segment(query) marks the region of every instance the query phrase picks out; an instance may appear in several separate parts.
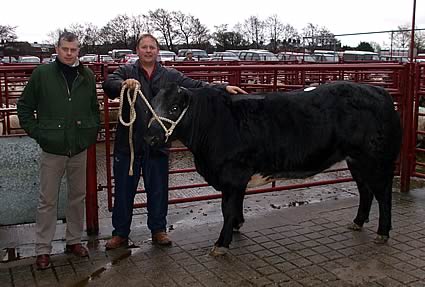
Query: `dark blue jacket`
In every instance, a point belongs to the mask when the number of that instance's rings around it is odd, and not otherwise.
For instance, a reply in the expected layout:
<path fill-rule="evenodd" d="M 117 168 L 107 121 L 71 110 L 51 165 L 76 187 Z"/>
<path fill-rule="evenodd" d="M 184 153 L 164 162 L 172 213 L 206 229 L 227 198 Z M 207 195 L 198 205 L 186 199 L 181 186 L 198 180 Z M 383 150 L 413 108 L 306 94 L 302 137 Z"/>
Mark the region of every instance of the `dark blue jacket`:
<path fill-rule="evenodd" d="M 149 79 L 144 71 L 139 67 L 139 60 L 132 64 L 124 65 L 120 67 L 107 77 L 103 84 L 103 88 L 105 92 L 110 99 L 114 99 L 120 96 L 122 81 L 132 78 L 138 80 L 141 84 L 141 88 L 142 92 L 148 100 L 151 100 L 167 82 L 176 82 L 177 84 L 186 88 L 197 88 L 210 85 L 206 82 L 192 79 L 186 76 L 182 73 L 172 68 L 164 67 L 157 62 L 154 72 Z M 142 155 L 144 144 L 143 136 L 146 130 L 148 120 L 150 119 L 151 115 L 146 105 L 139 95 L 136 101 L 135 107 L 136 111 L 136 120 L 133 125 L 133 142 L 136 155 Z M 117 128 L 114 147 L 115 152 L 126 153 L 130 153 L 128 136 L 129 128 L 123 125 L 119 122 Z M 129 105 L 125 94 L 122 115 L 125 122 L 129 122 Z M 216 87 L 224 89 L 227 85 L 213 85 Z"/>

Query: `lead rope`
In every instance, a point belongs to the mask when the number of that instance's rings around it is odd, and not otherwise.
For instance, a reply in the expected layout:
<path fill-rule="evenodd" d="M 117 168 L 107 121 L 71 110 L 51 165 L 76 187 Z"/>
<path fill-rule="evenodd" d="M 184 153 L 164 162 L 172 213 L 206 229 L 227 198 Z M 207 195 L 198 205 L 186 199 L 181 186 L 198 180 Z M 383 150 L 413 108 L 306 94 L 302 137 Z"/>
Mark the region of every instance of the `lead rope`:
<path fill-rule="evenodd" d="M 175 121 L 162 117 L 158 116 L 152 107 L 147 99 L 143 94 L 138 84 L 135 88 L 132 97 L 130 89 L 128 89 L 126 84 L 124 84 L 121 89 L 120 96 L 119 115 L 119 119 L 121 123 L 125 126 L 129 127 L 129 136 L 130 156 L 130 160 L 129 175 L 132 176 L 133 174 L 134 152 L 133 139 L 133 124 L 136 119 L 135 103 L 138 95 L 140 95 L 142 99 L 149 109 L 152 114 L 152 117 L 148 123 L 148 127 L 156 120 L 164 130 L 166 139 L 165 142 L 166 143 L 177 125 L 181 120 L 185 114 L 188 109 L 188 105 L 184 109 L 177 120 Z M 124 98 L 124 91 L 127 89 L 127 99 L 129 103 L 130 109 L 129 122 L 125 122 L 122 117 L 122 109 Z M 171 124 L 169 129 L 166 128 L 163 122 L 167 122 Z"/>
<path fill-rule="evenodd" d="M 123 85 L 121 89 L 120 95 L 119 108 L 119 119 L 122 125 L 129 127 L 129 139 L 130 155 L 130 159 L 129 176 L 133 176 L 134 150 L 133 139 L 132 141 L 133 135 L 133 124 L 136 119 L 135 103 L 137 98 L 138 93 L 136 92 L 141 89 L 138 87 L 134 90 L 133 95 L 131 95 L 131 91 L 127 87 L 127 85 Z M 130 109 L 129 116 L 129 121 L 125 122 L 122 117 L 122 110 L 124 99 L 124 91 L 127 89 L 127 100 L 129 104 Z"/>

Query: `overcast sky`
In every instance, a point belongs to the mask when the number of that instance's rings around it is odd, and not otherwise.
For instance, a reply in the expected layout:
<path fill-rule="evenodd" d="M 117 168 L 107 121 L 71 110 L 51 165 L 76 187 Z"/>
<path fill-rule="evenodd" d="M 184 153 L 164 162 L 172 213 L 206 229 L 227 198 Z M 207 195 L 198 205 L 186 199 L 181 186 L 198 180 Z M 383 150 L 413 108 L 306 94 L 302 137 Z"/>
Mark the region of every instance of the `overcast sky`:
<path fill-rule="evenodd" d="M 239 22 L 243 23 L 249 16 L 256 16 L 263 20 L 275 13 L 284 24 L 291 24 L 301 33 L 303 28 L 310 23 L 328 28 L 332 33 L 337 34 L 390 30 L 396 29 L 400 25 L 411 25 L 413 8 L 413 0 L 310 0 L 228 1 L 218 0 L 214 1 L 198 0 L 158 0 L 154 1 L 140 0 L 109 1 L 85 0 L 57 1 L 49 0 L 36 1 L 30 0 L 10 1 L 1 2 L 0 9 L 0 25 L 8 25 L 17 26 L 18 40 L 33 42 L 42 42 L 46 40 L 48 33 L 59 28 L 64 28 L 74 23 L 85 23 L 90 22 L 100 27 L 119 14 L 135 15 L 146 14 L 150 10 L 161 8 L 171 11 L 178 11 L 195 16 L 213 32 L 215 25 L 228 24 L 230 29 Z M 355 46 L 361 41 L 374 41 L 383 46 L 390 43 L 388 34 L 377 34 L 368 36 L 361 36 L 339 37 L 343 45 Z M 425 0 L 417 0 L 416 13 L 416 27 L 425 29 Z"/>

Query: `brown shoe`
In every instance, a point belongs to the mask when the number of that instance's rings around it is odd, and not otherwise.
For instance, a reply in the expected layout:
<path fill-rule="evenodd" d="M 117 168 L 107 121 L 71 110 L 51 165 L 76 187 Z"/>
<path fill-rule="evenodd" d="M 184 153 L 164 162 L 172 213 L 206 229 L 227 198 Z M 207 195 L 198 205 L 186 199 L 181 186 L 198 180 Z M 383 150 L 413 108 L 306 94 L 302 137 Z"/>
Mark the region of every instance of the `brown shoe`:
<path fill-rule="evenodd" d="M 128 238 L 126 238 L 118 236 L 112 236 L 112 238 L 106 242 L 105 246 L 106 250 L 109 250 L 118 248 L 123 247 L 127 247 L 128 245 Z"/>
<path fill-rule="evenodd" d="M 89 254 L 87 249 L 80 243 L 77 244 L 67 245 L 66 246 L 65 253 L 71 254 L 69 253 L 71 253 L 75 255 L 76 256 L 81 257 L 85 257 Z"/>
<path fill-rule="evenodd" d="M 157 232 L 153 234 L 152 235 L 152 243 L 157 245 L 164 246 L 169 246 L 173 243 L 172 242 L 169 238 L 166 232 L 162 231 L 158 232 Z"/>
<path fill-rule="evenodd" d="M 50 255 L 46 254 L 41 254 L 43 255 L 38 255 L 36 258 L 36 263 L 37 269 L 42 270 L 49 268 L 51 265 L 50 259 Z"/>

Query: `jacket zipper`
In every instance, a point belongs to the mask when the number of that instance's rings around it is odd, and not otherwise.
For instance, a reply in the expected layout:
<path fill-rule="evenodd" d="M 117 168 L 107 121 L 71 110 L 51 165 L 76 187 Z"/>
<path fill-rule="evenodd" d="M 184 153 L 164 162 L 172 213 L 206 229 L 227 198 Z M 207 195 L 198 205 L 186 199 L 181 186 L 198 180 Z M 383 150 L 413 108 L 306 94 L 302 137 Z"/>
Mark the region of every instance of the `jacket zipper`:
<path fill-rule="evenodd" d="M 64 78 L 66 87 L 67 88 L 68 96 L 68 100 L 72 99 L 71 98 L 71 92 L 65 76 L 64 76 L 63 72 L 61 73 L 63 78 Z M 73 81 L 72 86 L 74 86 L 75 82 L 78 78 L 79 77 L 79 73 L 77 70 L 77 75 Z M 68 157 L 71 157 L 72 153 L 71 154 L 71 150 L 69 150 L 68 155 Z"/>

